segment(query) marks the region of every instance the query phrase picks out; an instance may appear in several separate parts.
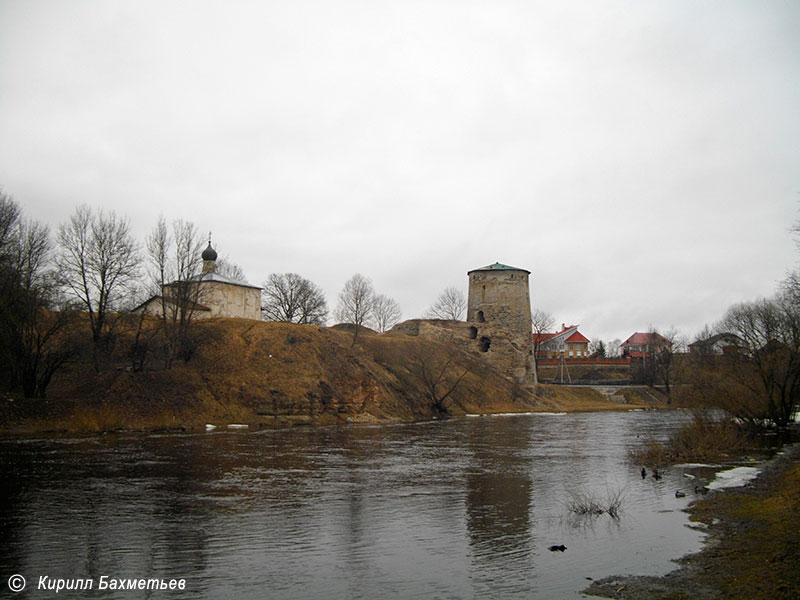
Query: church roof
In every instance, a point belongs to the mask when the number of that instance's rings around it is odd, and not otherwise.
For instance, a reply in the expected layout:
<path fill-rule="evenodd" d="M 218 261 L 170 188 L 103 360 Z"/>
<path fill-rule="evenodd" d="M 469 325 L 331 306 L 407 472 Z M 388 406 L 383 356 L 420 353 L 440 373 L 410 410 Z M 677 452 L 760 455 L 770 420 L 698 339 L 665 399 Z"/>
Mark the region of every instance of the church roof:
<path fill-rule="evenodd" d="M 215 272 L 212 272 L 201 275 L 196 278 L 205 281 L 212 281 L 256 289 L 262 289 L 261 287 L 253 285 L 243 281 L 239 281 L 222 275 Z"/>
<path fill-rule="evenodd" d="M 243 281 L 238 281 L 214 272 L 193 276 L 189 281 L 204 281 L 217 282 L 249 288 L 258 289 L 262 289 L 261 287 L 252 285 Z M 166 285 L 174 285 L 178 282 L 173 282 Z"/>
<path fill-rule="evenodd" d="M 175 305 L 178 303 L 173 299 L 168 296 L 154 295 L 136 307 L 132 309 L 132 312 L 136 313 L 151 303 L 164 301 L 169 304 Z M 186 308 L 197 311 L 203 311 L 208 312 L 212 310 L 209 307 L 192 301 L 187 301 Z"/>
<path fill-rule="evenodd" d="M 519 271 L 524 272 L 530 274 L 530 271 L 525 269 L 514 267 L 497 262 L 490 265 L 468 271 L 468 274 L 473 272 L 480 271 Z"/>
<path fill-rule="evenodd" d="M 201 257 L 204 261 L 216 261 L 218 256 L 216 251 L 212 247 L 210 238 L 206 249 L 202 252 Z"/>

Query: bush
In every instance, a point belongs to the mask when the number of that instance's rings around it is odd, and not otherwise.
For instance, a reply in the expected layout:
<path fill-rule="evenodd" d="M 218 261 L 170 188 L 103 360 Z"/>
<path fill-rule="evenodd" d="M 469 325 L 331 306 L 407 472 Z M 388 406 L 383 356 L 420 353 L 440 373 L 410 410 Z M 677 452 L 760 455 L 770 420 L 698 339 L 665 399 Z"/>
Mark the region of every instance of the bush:
<path fill-rule="evenodd" d="M 720 417 L 704 412 L 697 412 L 691 422 L 685 424 L 664 443 L 649 439 L 644 444 L 629 451 L 629 460 L 634 464 L 655 469 L 677 463 L 694 461 L 705 462 L 718 461 L 744 452 L 751 446 L 749 437 L 735 421 L 729 417 Z"/>

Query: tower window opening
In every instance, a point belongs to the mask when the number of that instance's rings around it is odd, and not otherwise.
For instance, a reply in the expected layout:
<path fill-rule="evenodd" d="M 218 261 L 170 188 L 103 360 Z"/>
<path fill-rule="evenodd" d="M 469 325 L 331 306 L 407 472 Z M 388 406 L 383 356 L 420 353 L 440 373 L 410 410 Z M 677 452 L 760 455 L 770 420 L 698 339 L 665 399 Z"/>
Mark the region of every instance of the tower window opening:
<path fill-rule="evenodd" d="M 479 322 L 485 322 L 485 318 L 484 313 L 483 311 L 478 311 L 477 316 L 478 323 Z"/>
<path fill-rule="evenodd" d="M 469 338 L 471 339 L 475 339 L 477 338 L 478 330 L 476 327 L 472 326 L 469 329 Z"/>
<path fill-rule="evenodd" d="M 481 352 L 488 352 L 491 342 L 490 338 L 483 336 L 485 337 L 481 337 L 479 341 L 480 347 Z"/>

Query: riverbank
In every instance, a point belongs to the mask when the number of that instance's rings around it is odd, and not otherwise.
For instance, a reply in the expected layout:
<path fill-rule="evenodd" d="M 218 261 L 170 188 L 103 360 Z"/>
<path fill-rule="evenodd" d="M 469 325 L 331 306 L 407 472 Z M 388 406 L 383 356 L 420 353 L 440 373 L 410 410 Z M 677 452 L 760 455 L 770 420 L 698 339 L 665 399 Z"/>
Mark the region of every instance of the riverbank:
<path fill-rule="evenodd" d="M 689 506 L 690 520 L 704 524 L 708 533 L 707 545 L 701 552 L 681 558 L 678 569 L 662 577 L 614 576 L 593 583 L 584 593 L 602 597 L 629 600 L 662 599 L 667 600 L 718 598 L 767 599 L 774 600 L 800 597 L 800 570 L 796 567 L 800 552 L 800 529 L 797 525 L 797 516 L 800 512 L 800 444 L 794 444 L 766 464 L 758 477 L 744 487 L 717 491 Z"/>
<path fill-rule="evenodd" d="M 522 412 L 561 412 L 665 408 L 666 404 L 656 394 L 627 389 L 619 395 L 607 396 L 593 389 L 556 386 L 520 387 L 493 370 L 482 356 L 434 340 L 392 332 L 380 334 L 364 330 L 353 347 L 351 332 L 346 329 L 229 319 L 196 323 L 197 348 L 188 362 L 179 361 L 165 370 L 153 358 L 140 370 L 134 370 L 129 360 L 130 340 L 120 333 L 115 352 L 98 372 L 87 362 L 72 363 L 53 379 L 46 399 L 5 398 L 0 404 L 0 435 L 82 434 L 126 430 L 203 430 L 206 425 L 244 424 L 253 429 L 299 425 L 328 425 L 353 422 L 412 422 L 452 415 Z M 433 398 L 441 399 L 439 408 Z"/>

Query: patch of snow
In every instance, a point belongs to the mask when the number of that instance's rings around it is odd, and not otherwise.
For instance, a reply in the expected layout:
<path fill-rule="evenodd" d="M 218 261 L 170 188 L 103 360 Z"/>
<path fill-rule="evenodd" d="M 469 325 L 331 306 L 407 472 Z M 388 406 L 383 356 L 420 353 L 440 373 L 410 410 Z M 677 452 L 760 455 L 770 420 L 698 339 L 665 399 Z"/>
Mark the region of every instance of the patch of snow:
<path fill-rule="evenodd" d="M 228 429 L 245 429 L 249 428 L 249 424 L 229 424 L 227 425 Z"/>
<path fill-rule="evenodd" d="M 533 415 L 550 416 L 557 416 L 566 415 L 566 412 L 521 412 L 517 413 L 511 412 L 513 413 L 492 413 L 484 414 L 468 413 L 463 416 L 468 417 L 493 417 L 516 416 L 529 416 Z"/>
<path fill-rule="evenodd" d="M 216 429 L 216 425 L 210 424 L 206 424 L 205 426 L 205 430 L 208 431 L 212 431 Z"/>
<path fill-rule="evenodd" d="M 717 473 L 716 479 L 708 485 L 708 489 L 721 489 L 742 486 L 753 479 L 759 474 L 761 470 L 755 467 L 737 467 L 735 468 Z"/>
<path fill-rule="evenodd" d="M 522 413 L 498 413 L 492 416 L 527 416 L 531 415 L 536 416 L 557 416 L 566 415 L 566 412 L 524 412 Z"/>

